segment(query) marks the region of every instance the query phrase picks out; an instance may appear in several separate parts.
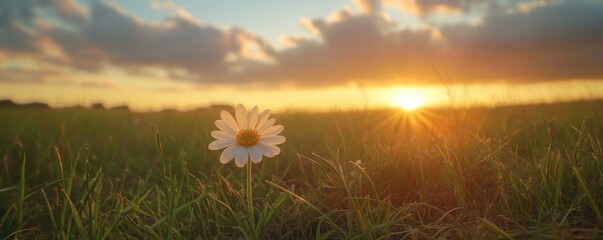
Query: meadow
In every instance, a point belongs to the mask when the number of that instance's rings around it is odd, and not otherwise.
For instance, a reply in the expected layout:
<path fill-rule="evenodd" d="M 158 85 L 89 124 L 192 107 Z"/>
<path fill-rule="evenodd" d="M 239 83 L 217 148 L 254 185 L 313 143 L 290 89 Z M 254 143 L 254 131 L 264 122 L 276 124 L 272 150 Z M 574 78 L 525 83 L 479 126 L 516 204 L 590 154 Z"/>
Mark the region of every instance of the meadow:
<path fill-rule="evenodd" d="M 281 112 L 273 115 L 285 129 L 281 134 L 287 138 L 278 156 L 264 159 L 252 168 L 254 218 L 250 217 L 246 194 L 246 169 L 219 162 L 220 151 L 210 151 L 207 146 L 214 139 L 209 135 L 220 112 L 212 111 L 139 113 L 126 111 L 74 109 L 0 109 L 0 239 L 402 239 L 454 238 L 459 239 L 577 239 L 603 238 L 603 144 L 603 101 L 509 107 L 469 109 L 425 109 L 408 112 L 398 109 L 343 111 L 328 113 Z"/>

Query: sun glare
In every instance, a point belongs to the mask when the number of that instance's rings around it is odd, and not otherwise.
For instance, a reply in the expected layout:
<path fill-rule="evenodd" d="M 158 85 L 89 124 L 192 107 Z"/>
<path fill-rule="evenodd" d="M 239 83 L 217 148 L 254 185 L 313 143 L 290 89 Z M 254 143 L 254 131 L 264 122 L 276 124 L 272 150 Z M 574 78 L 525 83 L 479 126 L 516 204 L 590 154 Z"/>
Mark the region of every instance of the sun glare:
<path fill-rule="evenodd" d="M 413 96 L 407 96 L 403 97 L 400 97 L 394 100 L 394 104 L 402 108 L 407 111 L 411 111 L 415 110 L 420 107 L 423 103 L 423 99 Z"/>

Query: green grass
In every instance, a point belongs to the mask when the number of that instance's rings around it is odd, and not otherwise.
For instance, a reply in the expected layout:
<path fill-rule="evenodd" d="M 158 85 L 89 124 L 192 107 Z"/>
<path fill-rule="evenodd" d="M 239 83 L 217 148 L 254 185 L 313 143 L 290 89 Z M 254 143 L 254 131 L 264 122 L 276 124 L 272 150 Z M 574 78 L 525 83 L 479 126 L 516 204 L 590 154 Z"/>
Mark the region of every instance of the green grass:
<path fill-rule="evenodd" d="M 284 124 L 287 141 L 281 145 L 282 153 L 274 158 L 267 158 L 252 167 L 252 215 L 247 200 L 247 169 L 219 163 L 219 151 L 209 151 L 206 146 L 213 140 L 209 133 L 217 128 L 212 124 L 220 115 L 214 111 L 192 112 L 135 113 L 119 111 L 0 109 L 0 239 L 237 239 L 426 239 L 439 238 L 496 239 L 601 238 L 603 197 L 603 104 L 599 102 L 578 102 L 565 104 L 487 109 L 449 110 L 442 109 L 409 113 L 398 110 L 359 111 L 315 114 L 305 113 L 283 113 L 275 115 L 278 124 Z"/>

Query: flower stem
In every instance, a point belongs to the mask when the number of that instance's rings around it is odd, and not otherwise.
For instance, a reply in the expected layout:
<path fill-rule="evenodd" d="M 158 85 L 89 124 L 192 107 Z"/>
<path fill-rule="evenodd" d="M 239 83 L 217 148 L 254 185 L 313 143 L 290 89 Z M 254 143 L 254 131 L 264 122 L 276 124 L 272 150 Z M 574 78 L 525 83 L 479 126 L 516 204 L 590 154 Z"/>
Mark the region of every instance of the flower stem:
<path fill-rule="evenodd" d="M 254 234 L 255 232 L 255 222 L 253 205 L 252 192 L 252 167 L 253 163 L 250 159 L 247 164 L 248 165 L 247 170 L 247 200 L 250 222 L 253 228 Z"/>

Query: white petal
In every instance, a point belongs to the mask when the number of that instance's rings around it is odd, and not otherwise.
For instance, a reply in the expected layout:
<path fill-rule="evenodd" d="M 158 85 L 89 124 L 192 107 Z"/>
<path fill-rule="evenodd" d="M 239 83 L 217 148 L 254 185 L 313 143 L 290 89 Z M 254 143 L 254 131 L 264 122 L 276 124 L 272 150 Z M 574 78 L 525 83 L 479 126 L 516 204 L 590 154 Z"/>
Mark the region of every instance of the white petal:
<path fill-rule="evenodd" d="M 280 135 L 277 135 L 273 136 L 262 137 L 259 142 L 269 145 L 274 145 L 283 144 L 281 143 L 285 142 L 286 138 Z"/>
<path fill-rule="evenodd" d="M 235 110 L 235 116 L 237 119 L 237 124 L 239 124 L 239 129 L 246 129 L 247 127 L 247 111 L 245 111 L 245 105 L 244 107 L 243 104 L 238 103 L 237 107 Z"/>
<path fill-rule="evenodd" d="M 240 132 L 239 131 L 239 128 L 236 121 L 235 120 L 231 114 L 226 111 L 222 110 L 220 114 L 222 119 L 227 125 L 229 127 L 236 133 Z"/>
<path fill-rule="evenodd" d="M 251 129 L 255 129 L 257 123 L 258 117 L 258 108 L 259 107 L 255 106 L 254 107 L 248 115 L 248 128 Z"/>
<path fill-rule="evenodd" d="M 258 132 L 262 132 L 264 130 L 269 128 L 273 126 L 276 120 L 273 118 L 271 118 L 265 122 L 262 126 L 259 126 L 256 128 Z"/>
<path fill-rule="evenodd" d="M 231 134 L 231 135 L 236 136 L 237 132 L 226 124 L 226 122 L 222 120 L 217 120 L 216 119 L 215 124 L 218 128 L 219 129 L 226 133 Z"/>
<path fill-rule="evenodd" d="M 235 140 L 231 139 L 219 139 L 212 142 L 208 145 L 208 148 L 211 150 L 218 150 L 229 146 L 234 144 L 235 142 Z"/>
<path fill-rule="evenodd" d="M 267 120 L 268 122 L 268 117 L 270 117 L 270 109 L 265 109 L 258 117 L 258 123 L 255 128 L 256 129 L 260 128 L 260 127 L 264 126 Z"/>
<path fill-rule="evenodd" d="M 267 145 L 260 142 L 261 143 L 257 143 L 254 147 L 258 147 L 257 148 L 264 156 L 271 157 L 275 156 L 275 155 L 272 149 Z"/>
<path fill-rule="evenodd" d="M 239 147 L 236 152 L 235 159 L 235 163 L 237 167 L 241 167 L 245 166 L 248 160 L 248 149 L 243 147 Z"/>
<path fill-rule="evenodd" d="M 265 137 L 269 136 L 273 136 L 278 134 L 283 131 L 284 127 L 281 125 L 276 125 L 264 130 L 258 134 L 262 135 L 260 136 L 265 136 Z"/>
<path fill-rule="evenodd" d="M 281 151 L 280 148 L 274 145 L 266 145 L 272 150 L 273 156 L 279 155 L 277 154 L 280 154 Z"/>
<path fill-rule="evenodd" d="M 262 159 L 262 152 L 256 147 L 257 145 L 256 143 L 256 146 L 249 148 L 249 154 L 251 158 L 251 160 L 255 163 L 259 163 Z"/>
<path fill-rule="evenodd" d="M 223 164 L 225 164 L 231 161 L 235 156 L 239 147 L 240 146 L 234 145 L 230 145 L 232 146 L 227 147 L 222 153 L 220 157 L 220 162 Z"/>
<path fill-rule="evenodd" d="M 271 112 L 268 108 L 267 110 L 265 110 L 260 114 L 259 115 L 257 125 L 255 129 L 257 130 L 257 129 L 265 124 L 268 119 Z"/>
<path fill-rule="evenodd" d="M 235 136 L 222 131 L 212 131 L 211 134 L 214 138 L 219 139 L 231 139 L 231 140 L 235 139 Z"/>

